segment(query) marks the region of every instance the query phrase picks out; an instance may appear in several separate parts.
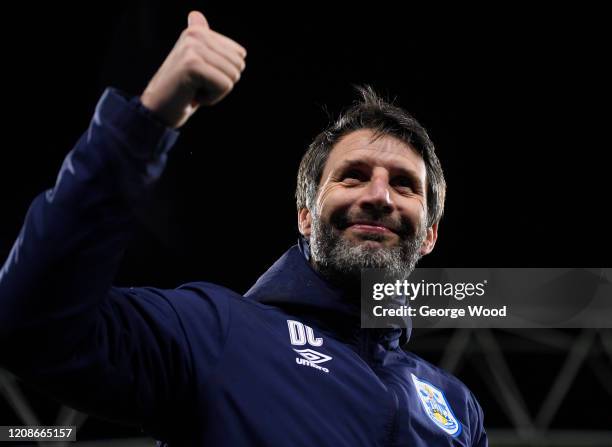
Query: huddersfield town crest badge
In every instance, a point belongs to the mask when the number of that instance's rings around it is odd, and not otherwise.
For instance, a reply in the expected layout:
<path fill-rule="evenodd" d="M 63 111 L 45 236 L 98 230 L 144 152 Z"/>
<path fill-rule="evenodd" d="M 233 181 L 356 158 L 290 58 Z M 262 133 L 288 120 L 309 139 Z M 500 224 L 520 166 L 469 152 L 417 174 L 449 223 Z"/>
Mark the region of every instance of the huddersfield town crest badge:
<path fill-rule="evenodd" d="M 424 410 L 428 417 L 440 428 L 448 434 L 454 437 L 458 436 L 461 431 L 461 425 L 453 413 L 451 408 L 443 392 L 429 383 L 418 378 L 411 373 L 412 379 Z"/>

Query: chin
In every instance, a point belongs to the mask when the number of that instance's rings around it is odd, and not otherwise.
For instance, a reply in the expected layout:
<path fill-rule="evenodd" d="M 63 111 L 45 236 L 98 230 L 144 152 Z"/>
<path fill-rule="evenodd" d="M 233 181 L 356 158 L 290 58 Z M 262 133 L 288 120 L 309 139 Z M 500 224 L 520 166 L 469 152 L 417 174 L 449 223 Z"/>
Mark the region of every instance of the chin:
<path fill-rule="evenodd" d="M 386 237 L 382 235 L 369 235 L 366 237 L 360 237 L 352 238 L 348 239 L 348 242 L 356 246 L 370 247 L 375 248 L 391 248 L 395 245 Z"/>
<path fill-rule="evenodd" d="M 384 242 L 380 241 L 372 240 L 366 239 L 368 240 L 364 240 L 356 241 L 355 245 L 362 248 L 367 249 L 377 249 L 388 248 Z"/>

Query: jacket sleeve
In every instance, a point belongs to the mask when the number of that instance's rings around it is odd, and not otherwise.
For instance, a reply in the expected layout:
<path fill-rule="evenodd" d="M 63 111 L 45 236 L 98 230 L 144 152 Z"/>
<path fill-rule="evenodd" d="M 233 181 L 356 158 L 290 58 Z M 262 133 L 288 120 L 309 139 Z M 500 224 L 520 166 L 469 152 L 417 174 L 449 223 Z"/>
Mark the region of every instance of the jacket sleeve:
<path fill-rule="evenodd" d="M 60 400 L 80 410 L 113 420 L 145 427 L 151 434 L 163 437 L 163 425 L 168 425 L 181 413 L 176 409 L 185 404 L 193 377 L 190 349 L 178 309 L 194 307 L 210 335 L 202 350 L 213 362 L 220 348 L 225 310 L 208 298 L 180 289 L 166 291 L 152 288 L 118 288 L 111 285 L 130 234 L 134 209 L 162 173 L 168 153 L 178 134 L 158 123 L 136 99 L 129 101 L 115 89 L 107 89 L 98 103 L 90 126 L 64 160 L 54 187 L 36 197 L 29 208 L 22 228 L 0 273 L 0 364 L 25 380 L 32 382 Z"/>
<path fill-rule="evenodd" d="M 470 414 L 471 414 L 472 440 L 472 446 L 477 447 L 488 447 L 488 439 L 484 425 L 484 418 L 483 411 L 475 396 L 470 392 L 471 404 L 472 408 Z"/>

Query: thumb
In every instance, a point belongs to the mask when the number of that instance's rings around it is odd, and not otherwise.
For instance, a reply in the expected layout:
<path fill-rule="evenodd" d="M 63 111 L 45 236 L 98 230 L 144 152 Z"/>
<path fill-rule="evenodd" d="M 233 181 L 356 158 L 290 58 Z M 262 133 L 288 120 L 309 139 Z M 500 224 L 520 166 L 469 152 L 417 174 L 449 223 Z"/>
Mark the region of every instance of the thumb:
<path fill-rule="evenodd" d="M 208 22 L 202 13 L 198 11 L 191 11 L 188 16 L 188 26 L 196 25 L 203 26 L 206 28 L 209 28 Z"/>

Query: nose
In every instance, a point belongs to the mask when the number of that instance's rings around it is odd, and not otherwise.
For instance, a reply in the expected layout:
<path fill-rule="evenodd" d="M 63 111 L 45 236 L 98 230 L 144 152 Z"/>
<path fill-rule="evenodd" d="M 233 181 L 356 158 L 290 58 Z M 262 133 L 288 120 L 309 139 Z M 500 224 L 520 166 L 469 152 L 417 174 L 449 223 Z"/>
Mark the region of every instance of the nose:
<path fill-rule="evenodd" d="M 363 191 L 363 193 L 359 200 L 359 206 L 365 210 L 382 214 L 389 214 L 393 211 L 394 205 L 391 195 L 388 175 L 383 172 L 374 172 L 367 187 Z"/>

